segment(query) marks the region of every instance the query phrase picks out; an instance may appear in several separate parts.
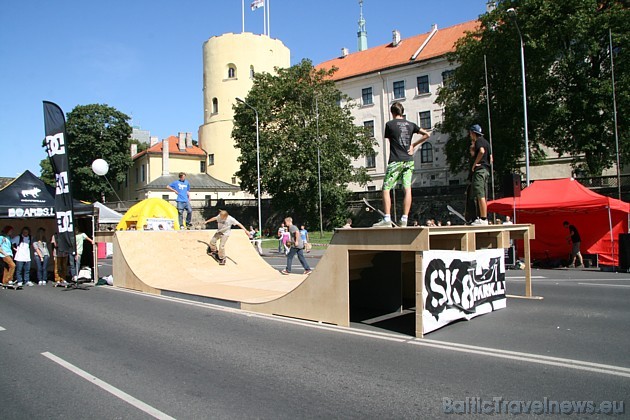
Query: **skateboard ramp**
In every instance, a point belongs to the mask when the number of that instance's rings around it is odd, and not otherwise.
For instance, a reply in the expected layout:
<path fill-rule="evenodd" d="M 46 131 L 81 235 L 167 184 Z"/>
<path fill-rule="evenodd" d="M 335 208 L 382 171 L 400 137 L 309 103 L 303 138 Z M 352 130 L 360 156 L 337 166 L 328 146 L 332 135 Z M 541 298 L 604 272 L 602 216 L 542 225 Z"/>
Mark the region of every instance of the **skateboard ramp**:
<path fill-rule="evenodd" d="M 299 274 L 283 275 L 268 264 L 257 253 L 244 232 L 239 229 L 232 232 L 227 243 L 228 259 L 225 266 L 220 266 L 206 251 L 214 230 L 188 231 L 117 231 L 114 237 L 113 273 L 115 286 L 157 294 L 167 291 L 210 297 L 221 300 L 254 303 L 263 302 L 280 297 L 296 287 L 305 277 Z"/>
<path fill-rule="evenodd" d="M 310 275 L 297 274 L 283 275 L 259 256 L 244 232 L 234 229 L 227 243 L 228 262 L 222 267 L 205 252 L 215 230 L 187 231 L 117 231 L 114 235 L 113 273 L 115 286 L 157 294 L 181 294 L 204 297 L 231 306 L 249 311 L 311 320 L 345 326 L 350 324 L 350 307 L 376 308 L 386 313 L 402 309 L 403 301 L 413 301 L 416 308 L 416 335 L 422 337 L 423 281 L 422 264 L 423 252 L 430 250 L 454 250 L 471 251 L 484 248 L 508 248 L 510 239 L 524 239 L 526 259 L 526 294 L 531 297 L 531 272 L 529 268 L 529 239 L 534 237 L 533 226 L 527 225 L 469 227 L 465 226 L 378 229 L 368 228 L 337 229 L 325 254 Z"/>

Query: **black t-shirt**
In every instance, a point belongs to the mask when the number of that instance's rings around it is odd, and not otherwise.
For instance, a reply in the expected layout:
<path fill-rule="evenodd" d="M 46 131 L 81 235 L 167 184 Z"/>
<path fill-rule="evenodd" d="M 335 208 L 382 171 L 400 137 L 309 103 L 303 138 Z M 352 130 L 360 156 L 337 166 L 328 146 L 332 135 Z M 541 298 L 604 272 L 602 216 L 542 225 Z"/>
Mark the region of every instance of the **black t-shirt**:
<path fill-rule="evenodd" d="M 475 161 L 480 151 L 483 146 L 485 152 L 482 157 L 479 163 L 483 167 L 489 170 L 491 169 L 490 160 L 491 151 L 489 142 L 485 138 L 481 136 L 476 139 L 475 144 Z"/>
<path fill-rule="evenodd" d="M 408 154 L 408 150 L 411 144 L 413 135 L 416 133 L 420 133 L 420 127 L 416 125 L 416 124 L 405 119 L 396 118 L 386 123 L 384 138 L 389 139 L 390 147 L 390 154 L 388 163 L 400 161 L 413 161 L 413 156 Z"/>
<path fill-rule="evenodd" d="M 569 225 L 568 229 L 571 234 L 571 241 L 574 243 L 581 242 L 581 238 L 577 230 L 574 225 Z"/>

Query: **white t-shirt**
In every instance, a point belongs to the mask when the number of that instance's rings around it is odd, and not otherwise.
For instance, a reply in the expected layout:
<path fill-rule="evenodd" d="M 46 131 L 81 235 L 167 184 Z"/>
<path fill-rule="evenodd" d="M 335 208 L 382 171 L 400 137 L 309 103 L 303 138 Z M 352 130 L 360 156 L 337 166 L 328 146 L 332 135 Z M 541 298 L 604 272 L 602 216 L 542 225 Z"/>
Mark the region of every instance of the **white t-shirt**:
<path fill-rule="evenodd" d="M 25 262 L 31 261 L 30 242 L 29 237 L 22 237 L 22 241 L 20 244 L 20 234 L 12 239 L 12 244 L 17 245 L 17 249 L 14 260 L 16 261 Z"/>
<path fill-rule="evenodd" d="M 239 223 L 236 219 L 231 216 L 228 215 L 226 219 L 221 219 L 221 217 L 217 215 L 217 219 L 218 231 L 220 232 L 225 236 L 229 236 L 231 231 L 231 227 L 234 225 L 240 224 Z"/>

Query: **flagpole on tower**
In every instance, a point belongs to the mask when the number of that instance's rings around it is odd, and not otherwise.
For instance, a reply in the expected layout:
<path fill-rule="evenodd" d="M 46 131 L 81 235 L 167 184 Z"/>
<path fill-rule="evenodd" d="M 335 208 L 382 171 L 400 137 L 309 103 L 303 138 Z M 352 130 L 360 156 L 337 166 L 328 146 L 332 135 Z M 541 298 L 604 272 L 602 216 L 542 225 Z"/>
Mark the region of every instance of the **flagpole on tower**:
<path fill-rule="evenodd" d="M 267 33 L 267 23 L 266 19 L 267 11 L 267 5 L 264 3 L 267 3 L 263 0 L 263 34 L 266 35 Z"/>

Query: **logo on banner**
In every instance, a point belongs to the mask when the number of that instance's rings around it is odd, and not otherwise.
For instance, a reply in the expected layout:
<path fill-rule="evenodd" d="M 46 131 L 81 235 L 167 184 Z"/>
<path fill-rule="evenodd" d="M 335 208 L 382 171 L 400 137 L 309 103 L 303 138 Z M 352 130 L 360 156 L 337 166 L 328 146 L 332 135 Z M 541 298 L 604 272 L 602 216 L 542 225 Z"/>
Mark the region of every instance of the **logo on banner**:
<path fill-rule="evenodd" d="M 42 190 L 34 186 L 34 188 L 26 190 L 22 190 L 21 193 L 23 198 L 25 198 L 29 196 L 33 198 L 38 198 L 39 194 L 41 191 Z"/>
<path fill-rule="evenodd" d="M 68 211 L 64 212 L 57 212 L 57 221 L 58 231 L 60 234 L 67 233 L 73 233 L 74 230 L 72 218 L 72 211 Z"/>
<path fill-rule="evenodd" d="M 69 192 L 68 173 L 66 172 L 62 172 L 58 174 L 55 174 L 56 180 L 56 194 L 68 194 Z"/>
<path fill-rule="evenodd" d="M 499 277 L 499 273 L 501 258 L 489 258 L 488 267 L 483 267 L 479 273 L 476 267 L 476 261 L 463 261 L 459 259 L 453 259 L 447 267 L 444 261 L 440 259 L 434 259 L 429 262 L 425 274 L 425 286 L 427 293 L 425 301 L 425 309 L 437 320 L 444 311 L 449 308 L 455 308 L 465 313 L 474 313 L 477 305 L 505 298 L 505 285 L 504 276 Z"/>
<path fill-rule="evenodd" d="M 55 215 L 54 208 L 50 207 L 43 208 L 8 208 L 8 217 L 15 218 L 43 217 L 47 217 Z"/>
<path fill-rule="evenodd" d="M 63 133 L 59 133 L 55 135 L 46 136 L 45 140 L 46 140 L 48 156 L 51 157 L 57 155 L 65 155 L 65 142 Z"/>

